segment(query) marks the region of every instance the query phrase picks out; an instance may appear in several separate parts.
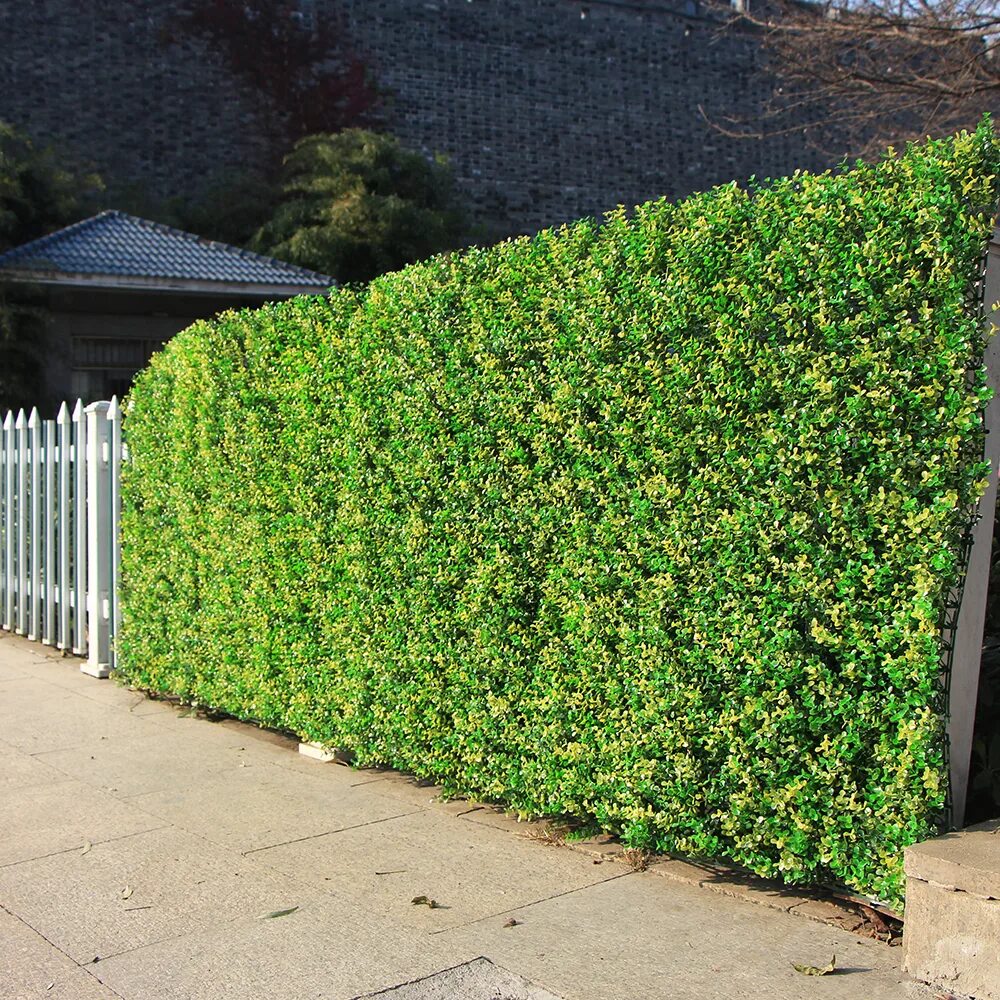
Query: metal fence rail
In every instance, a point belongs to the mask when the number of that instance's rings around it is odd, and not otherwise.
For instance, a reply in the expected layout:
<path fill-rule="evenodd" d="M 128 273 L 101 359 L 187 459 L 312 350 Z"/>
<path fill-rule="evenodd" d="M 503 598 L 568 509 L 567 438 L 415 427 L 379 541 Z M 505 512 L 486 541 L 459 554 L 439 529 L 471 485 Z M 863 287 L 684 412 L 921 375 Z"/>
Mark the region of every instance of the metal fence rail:
<path fill-rule="evenodd" d="M 119 620 L 117 596 L 120 505 L 119 481 L 122 457 L 121 412 L 117 397 L 108 402 L 97 402 L 85 407 L 78 399 L 72 412 L 64 402 L 55 420 L 41 420 L 37 410 L 6 413 L 0 434 L 0 627 L 88 659 L 81 669 L 94 677 L 107 677 L 114 665 L 114 638 Z"/>

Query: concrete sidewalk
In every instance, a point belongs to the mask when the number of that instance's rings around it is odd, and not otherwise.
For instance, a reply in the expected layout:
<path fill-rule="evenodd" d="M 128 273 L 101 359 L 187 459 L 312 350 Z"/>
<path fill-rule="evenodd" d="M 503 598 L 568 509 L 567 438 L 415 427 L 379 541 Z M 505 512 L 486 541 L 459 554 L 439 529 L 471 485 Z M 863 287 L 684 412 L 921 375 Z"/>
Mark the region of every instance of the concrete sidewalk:
<path fill-rule="evenodd" d="M 400 776 L 308 761 L 295 752 L 295 744 L 236 722 L 212 723 L 79 672 L 79 661 L 0 632 L 0 998 L 179 1000 L 352 998 L 375 992 L 389 1000 L 681 1000 L 895 998 L 933 996 L 899 972 L 900 950 L 794 914 L 764 907 L 524 837 L 503 815 L 462 802 L 440 804 L 433 791 Z M 824 966 L 836 952 L 839 974 L 810 978 L 792 970 L 793 962 Z M 437 901 L 435 909 L 411 902 L 420 895 Z"/>

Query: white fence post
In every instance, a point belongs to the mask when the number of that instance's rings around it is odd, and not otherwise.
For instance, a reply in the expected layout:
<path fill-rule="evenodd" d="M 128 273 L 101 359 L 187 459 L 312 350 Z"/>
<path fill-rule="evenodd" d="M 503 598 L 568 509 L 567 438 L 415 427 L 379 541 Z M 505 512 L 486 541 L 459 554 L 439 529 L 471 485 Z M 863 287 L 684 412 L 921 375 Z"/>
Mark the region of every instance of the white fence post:
<path fill-rule="evenodd" d="M 114 666 L 114 642 L 121 616 L 117 593 L 120 570 L 119 526 L 121 505 L 120 478 L 123 457 L 122 412 L 117 397 L 108 402 L 96 402 L 85 408 L 78 399 L 72 414 L 64 402 L 55 420 L 42 420 L 37 409 L 6 413 L 0 432 L 0 627 L 88 658 L 81 670 L 95 677 L 106 678 Z"/>
<path fill-rule="evenodd" d="M 43 449 L 44 483 L 43 491 L 44 551 L 43 567 L 44 575 L 43 586 L 44 602 L 42 640 L 45 645 L 53 645 L 56 637 L 55 604 L 56 570 L 55 543 L 55 503 L 56 423 L 52 420 L 45 420 L 42 427 L 43 437 Z"/>
<path fill-rule="evenodd" d="M 86 408 L 86 454 L 87 582 L 88 660 L 80 669 L 93 677 L 105 678 L 109 676 L 111 667 L 110 642 L 110 615 L 112 567 L 111 549 L 110 424 L 108 418 L 109 402 L 96 402 Z"/>
<path fill-rule="evenodd" d="M 86 618 L 87 559 L 86 482 L 86 421 L 82 401 L 78 399 L 72 415 L 73 434 L 74 440 L 71 454 L 73 465 L 73 492 L 72 513 L 74 542 L 72 550 L 73 599 L 72 652 L 78 655 L 87 654 Z"/>
<path fill-rule="evenodd" d="M 57 415 L 56 424 L 58 431 L 58 520 L 57 533 L 58 541 L 56 598 L 58 610 L 57 647 L 63 650 L 71 649 L 70 616 L 70 546 L 71 542 L 70 513 L 71 431 L 71 418 L 67 404 L 63 402 Z"/>
<path fill-rule="evenodd" d="M 28 630 L 28 603 L 27 599 L 28 581 L 27 563 L 28 533 L 27 503 L 28 499 L 28 433 L 27 418 L 22 408 L 18 413 L 15 423 L 17 443 L 16 453 L 17 471 L 17 490 L 16 513 L 17 535 L 17 607 L 16 630 L 18 634 L 26 635 Z"/>
<path fill-rule="evenodd" d="M 972 544 L 959 609 L 949 638 L 952 645 L 952 659 L 949 692 L 949 717 L 948 721 L 951 805 L 953 826 L 959 828 L 964 825 L 982 651 L 1000 459 L 1000 342 L 996 336 L 987 339 L 983 362 L 993 395 L 986 407 L 984 459 L 991 465 L 987 489 L 978 506 L 980 517 L 972 532 Z M 997 229 L 989 247 L 984 280 L 984 300 L 987 324 L 1000 322 L 1000 311 L 992 308 L 1000 297 L 1000 229 Z"/>
<path fill-rule="evenodd" d="M 8 410 L 3 423 L 3 499 L 4 505 L 3 528 L 3 595 L 2 624 L 4 629 L 9 631 L 14 629 L 15 551 L 14 545 L 16 520 L 14 514 L 15 455 L 14 440 L 15 436 L 13 414 Z"/>
<path fill-rule="evenodd" d="M 111 543 L 111 617 L 110 622 L 111 644 L 111 668 L 117 667 L 117 639 L 120 629 L 120 558 L 121 554 L 120 539 L 121 504 L 122 434 L 122 410 L 117 396 L 113 396 L 107 413 L 110 429 L 110 471 L 111 509 L 110 539 Z"/>
<path fill-rule="evenodd" d="M 29 562 L 30 589 L 28 638 L 35 641 L 41 641 L 42 592 L 41 588 L 42 540 L 41 472 L 42 464 L 42 422 L 37 408 L 33 407 L 28 420 L 29 438 L 29 470 L 30 510 L 29 533 Z"/>

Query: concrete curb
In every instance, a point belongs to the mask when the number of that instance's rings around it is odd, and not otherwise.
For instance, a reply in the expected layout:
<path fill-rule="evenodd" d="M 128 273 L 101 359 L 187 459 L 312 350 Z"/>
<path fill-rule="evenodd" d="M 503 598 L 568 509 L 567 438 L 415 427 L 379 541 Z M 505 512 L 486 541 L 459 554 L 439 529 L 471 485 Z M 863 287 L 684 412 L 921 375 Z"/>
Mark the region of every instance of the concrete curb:
<path fill-rule="evenodd" d="M 533 820 L 521 819 L 498 806 L 464 799 L 442 799 L 440 788 L 401 772 L 378 769 L 358 769 L 358 775 L 371 774 L 373 780 L 390 777 L 395 781 L 408 783 L 437 808 L 545 845 L 563 847 L 592 857 L 595 864 L 618 863 L 687 885 L 696 887 L 881 940 L 892 946 L 898 946 L 901 941 L 898 915 L 876 903 L 839 899 L 820 890 L 794 888 L 721 863 L 693 861 L 681 858 L 654 855 L 628 848 L 610 833 L 582 839 L 573 839 L 572 831 L 556 821 L 544 819 Z M 300 743 L 297 750 L 307 758 L 324 762 L 347 763 L 346 754 L 320 745 Z"/>

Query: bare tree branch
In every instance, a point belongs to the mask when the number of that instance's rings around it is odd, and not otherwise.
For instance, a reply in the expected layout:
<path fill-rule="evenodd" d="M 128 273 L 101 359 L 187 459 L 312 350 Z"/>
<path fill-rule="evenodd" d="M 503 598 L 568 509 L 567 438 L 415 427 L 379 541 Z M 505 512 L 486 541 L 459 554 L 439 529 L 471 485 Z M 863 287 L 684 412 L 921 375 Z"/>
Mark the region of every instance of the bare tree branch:
<path fill-rule="evenodd" d="M 740 12 L 717 2 L 727 31 L 751 32 L 760 42 L 764 67 L 775 83 L 762 113 L 746 121 L 700 110 L 714 128 L 726 135 L 753 138 L 804 133 L 813 146 L 838 155 L 862 155 L 934 132 L 949 132 L 975 126 L 985 112 L 1000 111 L 1000 0 L 846 0 L 842 3 L 805 3 L 798 0 L 750 0 Z"/>

